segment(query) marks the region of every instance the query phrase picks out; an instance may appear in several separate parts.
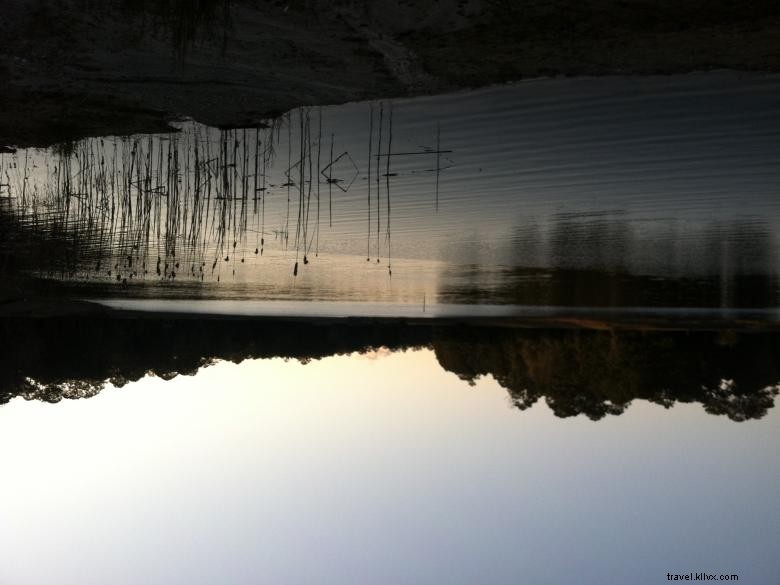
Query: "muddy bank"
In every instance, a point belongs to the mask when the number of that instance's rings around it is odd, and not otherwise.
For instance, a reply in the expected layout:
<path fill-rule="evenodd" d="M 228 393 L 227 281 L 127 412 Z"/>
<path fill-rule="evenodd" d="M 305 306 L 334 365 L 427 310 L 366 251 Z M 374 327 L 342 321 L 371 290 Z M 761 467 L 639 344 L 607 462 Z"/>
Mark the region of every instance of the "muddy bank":
<path fill-rule="evenodd" d="M 190 117 L 215 126 L 251 126 L 296 106 L 340 103 L 353 100 L 431 93 L 544 75 L 681 72 L 705 69 L 780 70 L 780 6 L 770 2 L 653 2 L 602 0 L 588 3 L 523 1 L 445 0 L 408 4 L 390 1 L 356 2 L 224 0 L 196 3 L 211 9 L 194 15 L 194 4 L 181 0 L 159 3 L 165 11 L 139 0 L 113 0 L 99 4 L 77 0 L 10 0 L 4 4 L 0 28 L 0 145 L 46 145 L 85 136 L 157 131 L 177 117 Z"/>

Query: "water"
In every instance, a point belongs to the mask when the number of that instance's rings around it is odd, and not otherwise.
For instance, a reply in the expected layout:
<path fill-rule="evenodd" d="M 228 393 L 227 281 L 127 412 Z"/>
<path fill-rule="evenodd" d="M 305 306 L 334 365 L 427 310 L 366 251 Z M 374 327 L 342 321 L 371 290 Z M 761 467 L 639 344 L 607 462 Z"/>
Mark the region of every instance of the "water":
<path fill-rule="evenodd" d="M 73 296 L 96 299 L 170 299 L 187 311 L 191 300 L 223 302 L 254 300 L 257 314 L 280 312 L 271 301 L 344 303 L 360 314 L 371 314 L 373 307 L 392 307 L 393 314 L 414 315 L 446 305 L 485 305 L 504 315 L 518 307 L 551 307 L 676 309 L 774 309 L 779 306 L 780 146 L 780 78 L 776 76 L 711 73 L 670 77 L 543 80 L 442 96 L 297 110 L 261 129 L 218 131 L 187 122 L 176 135 L 92 139 L 46 151 L 25 151 L 0 156 L 2 219 L 9 236 L 1 243 L 5 264 Z"/>
<path fill-rule="evenodd" d="M 476 376 L 473 386 L 442 370 L 443 348 L 393 353 L 382 351 L 325 358 L 306 364 L 278 359 L 219 362 L 194 374 L 169 381 L 147 377 L 89 399 L 50 404 L 17 400 L 0 408 L 0 455 L 4 478 L 0 486 L 1 581 L 21 585 L 44 583 L 192 584 L 221 582 L 302 584 L 577 583 L 663 583 L 670 573 L 738 574 L 740 583 L 768 583 L 777 573 L 779 459 L 777 410 L 743 424 L 705 411 L 699 403 L 665 406 L 638 398 L 623 414 L 594 422 L 585 417 L 555 418 L 561 404 L 542 400 L 521 411 L 491 376 Z"/>

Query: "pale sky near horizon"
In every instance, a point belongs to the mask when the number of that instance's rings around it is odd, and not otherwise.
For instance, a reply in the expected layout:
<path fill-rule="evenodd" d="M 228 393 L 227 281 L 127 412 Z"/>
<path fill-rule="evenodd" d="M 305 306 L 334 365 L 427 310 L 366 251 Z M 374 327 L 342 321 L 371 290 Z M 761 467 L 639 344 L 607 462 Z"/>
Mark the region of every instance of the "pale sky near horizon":
<path fill-rule="evenodd" d="M 670 410 L 638 401 L 624 415 L 594 422 L 582 417 L 558 420 L 542 402 L 524 413 L 512 408 L 506 392 L 491 379 L 481 379 L 472 387 L 441 369 L 429 349 L 384 355 L 331 357 L 306 364 L 278 359 L 220 363 L 169 382 L 149 377 L 86 400 L 50 404 L 17 399 L 0 408 L 0 585 L 204 584 L 495 583 L 662 583 L 667 572 L 705 571 L 738 573 L 741 583 L 767 584 L 778 572 L 780 449 L 775 408 L 763 420 L 739 423 L 704 413 L 700 405 L 678 405 Z"/>

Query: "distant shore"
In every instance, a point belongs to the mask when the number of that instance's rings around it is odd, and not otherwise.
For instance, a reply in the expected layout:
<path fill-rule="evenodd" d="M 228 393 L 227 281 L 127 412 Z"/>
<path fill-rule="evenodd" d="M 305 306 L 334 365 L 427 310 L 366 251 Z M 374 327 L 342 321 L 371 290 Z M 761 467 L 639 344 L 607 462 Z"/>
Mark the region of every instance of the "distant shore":
<path fill-rule="evenodd" d="M 779 388 L 778 330 L 746 328 L 746 323 L 737 324 L 741 329 L 690 329 L 697 324 L 678 320 L 670 330 L 615 323 L 456 319 L 243 317 L 115 311 L 66 302 L 49 306 L 49 314 L 34 305 L 32 314 L 0 317 L 0 342 L 4 349 L 0 361 L 0 406 L 17 397 L 48 402 L 93 397 L 109 384 L 119 387 L 153 374 L 167 380 L 179 375 L 193 375 L 217 361 L 241 362 L 248 359 L 294 359 L 306 363 L 331 356 L 357 353 L 374 355 L 425 348 L 432 351 L 442 368 L 471 383 L 489 374 L 508 390 L 512 404 L 523 410 L 543 397 L 558 417 L 583 414 L 594 420 L 624 412 L 635 399 L 649 400 L 669 408 L 674 402 L 699 403 L 710 413 L 724 415 L 736 421 L 761 418 L 772 408 Z"/>
<path fill-rule="evenodd" d="M 367 327 L 403 326 L 412 327 L 461 327 L 527 329 L 572 329 L 602 331 L 699 331 L 780 332 L 780 321 L 762 318 L 758 315 L 702 316 L 694 312 L 669 315 L 634 312 L 607 311 L 596 308 L 589 314 L 587 310 L 567 311 L 565 307 L 551 315 L 484 316 L 480 315 L 408 316 L 342 316 L 275 314 L 235 314 L 220 312 L 190 312 L 183 309 L 166 311 L 112 308 L 94 301 L 48 296 L 6 296 L 0 299 L 0 323 L 23 320 L 87 319 L 120 323 L 125 320 L 142 320 L 160 323 L 198 320 L 211 323 L 236 321 L 269 325 L 290 323 L 317 326 L 333 325 Z"/>
<path fill-rule="evenodd" d="M 680 73 L 724 68 L 746 71 L 780 71 L 780 5 L 767 2 L 654 2 L 603 0 L 588 3 L 523 1 L 518 2 L 446 0 L 408 4 L 379 0 L 367 2 L 338 1 L 262 2 L 230 0 L 228 14 L 215 13 L 195 23 L 176 21 L 174 16 L 128 11 L 125 0 L 109 0 L 98 9 L 86 8 L 72 0 L 55 3 L 8 0 L 0 26 L 0 147 L 46 146 L 87 136 L 112 135 L 165 131 L 172 120 L 186 116 L 219 127 L 253 126 L 298 106 L 328 105 L 351 101 L 437 93 L 535 77 L 583 75 Z"/>

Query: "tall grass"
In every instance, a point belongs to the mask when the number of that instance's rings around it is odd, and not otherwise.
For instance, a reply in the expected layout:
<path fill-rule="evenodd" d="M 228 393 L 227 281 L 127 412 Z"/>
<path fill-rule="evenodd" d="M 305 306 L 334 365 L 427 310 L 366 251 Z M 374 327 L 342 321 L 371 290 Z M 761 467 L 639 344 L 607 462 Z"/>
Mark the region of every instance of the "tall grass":
<path fill-rule="evenodd" d="M 393 152 L 393 104 L 370 105 L 367 167 L 361 169 L 346 149 L 334 156 L 335 135 L 324 130 L 321 109 L 302 109 L 277 119 L 264 128 L 217 131 L 194 125 L 177 134 L 87 139 L 62 145 L 44 154 L 25 149 L 14 154 L 0 154 L 0 202 L 19 222 L 52 245 L 27 263 L 47 275 L 81 279 L 90 282 L 107 278 L 127 286 L 138 280 L 205 280 L 209 275 L 216 280 L 232 275 L 251 252 L 262 257 L 268 234 L 277 237 L 279 251 L 294 254 L 293 276 L 319 252 L 322 183 L 328 186 L 328 224 L 333 226 L 333 192 L 346 193 L 367 171 L 367 255 L 371 258 L 374 243 L 377 263 L 386 253 L 388 274 L 392 276 L 391 231 L 391 156 L 437 156 L 436 182 L 441 169 L 437 159 L 442 151 Z M 287 160 L 276 161 L 282 137 L 287 136 Z M 266 217 L 268 198 L 275 195 L 272 220 Z M 274 169 L 276 162 L 282 162 L 287 170 Z"/>

